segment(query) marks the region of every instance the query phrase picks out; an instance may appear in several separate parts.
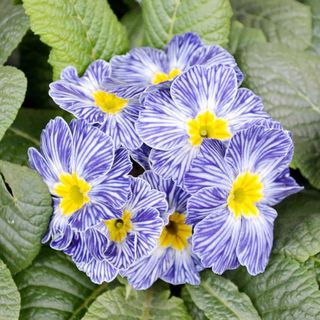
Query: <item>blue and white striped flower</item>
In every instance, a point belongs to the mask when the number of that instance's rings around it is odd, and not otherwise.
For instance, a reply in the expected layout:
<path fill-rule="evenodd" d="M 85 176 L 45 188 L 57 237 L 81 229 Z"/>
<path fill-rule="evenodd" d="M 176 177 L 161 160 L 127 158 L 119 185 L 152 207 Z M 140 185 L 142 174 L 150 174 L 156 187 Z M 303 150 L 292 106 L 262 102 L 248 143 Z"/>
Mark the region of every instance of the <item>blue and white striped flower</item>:
<path fill-rule="evenodd" d="M 110 62 L 112 67 L 112 79 L 120 85 L 114 92 L 128 92 L 137 94 L 141 93 L 150 87 L 162 85 L 172 80 L 178 75 L 186 71 L 191 67 L 195 65 L 211 66 L 216 65 L 228 65 L 236 70 L 239 84 L 242 80 L 243 76 L 232 55 L 220 46 L 207 46 L 203 44 L 199 36 L 194 33 L 185 33 L 183 34 L 174 36 L 167 46 L 165 47 L 164 51 L 158 49 L 146 47 L 140 48 L 135 48 L 125 55 L 113 57 Z"/>
<path fill-rule="evenodd" d="M 293 145 L 290 135 L 276 125 L 255 125 L 247 129 L 236 133 L 231 139 L 227 148 L 218 141 L 205 141 L 201 148 L 200 154 L 193 162 L 190 170 L 185 177 L 185 186 L 193 195 L 188 202 L 188 215 L 186 221 L 192 224 L 196 224 L 193 237 L 194 251 L 200 257 L 204 267 L 211 267 L 214 272 L 220 274 L 229 269 L 237 268 L 240 264 L 247 267 L 250 274 L 255 275 L 264 271 L 268 261 L 273 241 L 273 226 L 277 213 L 271 206 L 278 203 L 288 196 L 302 190 L 290 176 L 288 167 L 291 161 L 293 152 Z"/>
<path fill-rule="evenodd" d="M 117 95 L 108 90 L 106 83 L 110 76 L 110 64 L 102 60 L 97 60 L 90 64 L 88 68 L 82 77 L 78 77 L 76 69 L 70 66 L 64 69 L 61 74 L 61 79 L 50 84 L 49 94 L 58 105 L 63 109 L 73 114 L 79 119 L 83 119 L 91 124 L 98 124 L 103 131 L 112 137 L 116 148 L 123 146 L 129 149 L 137 149 L 142 143 L 137 134 L 134 125 L 142 106 L 137 99 L 132 99 L 132 95 Z"/>
<path fill-rule="evenodd" d="M 192 226 L 185 223 L 185 218 L 187 201 L 190 195 L 171 180 L 165 180 L 161 178 L 152 171 L 146 171 L 143 175 L 144 179 L 149 182 L 152 187 L 165 193 L 168 204 L 168 211 L 169 219 L 165 223 L 157 246 L 150 255 L 142 258 L 133 263 L 127 270 L 121 272 L 122 275 L 127 276 L 130 284 L 136 289 L 146 289 L 152 285 L 159 277 L 167 282 L 175 285 L 179 284 L 188 283 L 196 285 L 200 283 L 200 279 L 199 272 L 202 268 L 199 259 L 193 254 L 191 248 L 192 242 Z"/>
<path fill-rule="evenodd" d="M 127 200 L 130 192 L 130 179 L 128 175 L 132 167 L 127 150 L 121 149 L 114 151 L 112 139 L 97 128 L 88 125 L 84 120 L 74 120 L 68 125 L 62 118 L 58 117 L 50 121 L 42 133 L 40 152 L 34 148 L 29 149 L 29 159 L 31 167 L 39 173 L 48 186 L 53 199 L 54 211 L 47 234 L 44 241 L 52 239 L 51 246 L 60 250 L 65 250 L 68 246 L 73 237 L 73 230 L 84 230 L 98 223 L 111 215 L 111 208 L 121 208 Z"/>
<path fill-rule="evenodd" d="M 164 193 L 151 189 L 150 185 L 145 181 L 139 178 L 131 178 L 131 194 L 129 199 L 122 209 L 118 209 L 112 210 L 112 216 L 105 219 L 98 225 L 85 231 L 83 235 L 86 244 L 83 248 L 84 252 L 74 259 L 81 270 L 85 271 L 90 278 L 96 283 L 109 282 L 117 275 L 119 270 L 128 268 L 134 261 L 149 254 L 155 248 L 163 226 L 163 219 L 166 219 L 167 209 L 167 204 Z M 87 259 L 86 249 L 88 250 L 92 259 Z"/>
<path fill-rule="evenodd" d="M 233 68 L 222 66 L 215 66 L 208 68 L 201 66 L 195 66 L 176 78 L 173 82 L 170 89 L 161 89 L 149 93 L 145 100 L 145 108 L 141 113 L 136 128 L 142 140 L 153 149 L 149 158 L 153 170 L 161 176 L 175 180 L 178 184 L 182 184 L 184 175 L 190 166 L 191 161 L 196 157 L 203 141 L 207 139 L 217 139 L 223 141 L 227 141 L 238 131 L 252 122 L 270 117 L 263 111 L 263 105 L 261 99 L 246 88 L 238 88 L 236 73 Z"/>
<path fill-rule="evenodd" d="M 151 148 L 145 144 L 144 143 L 141 147 L 135 150 L 130 151 L 130 155 L 134 161 L 138 163 L 144 170 L 150 170 L 149 158 L 151 150 Z"/>

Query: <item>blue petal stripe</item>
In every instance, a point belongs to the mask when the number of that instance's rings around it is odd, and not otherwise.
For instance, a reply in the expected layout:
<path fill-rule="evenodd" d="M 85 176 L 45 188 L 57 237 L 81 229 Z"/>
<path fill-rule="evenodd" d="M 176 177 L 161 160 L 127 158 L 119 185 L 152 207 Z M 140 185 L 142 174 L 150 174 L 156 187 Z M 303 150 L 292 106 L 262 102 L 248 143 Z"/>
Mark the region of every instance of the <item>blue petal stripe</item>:
<path fill-rule="evenodd" d="M 216 210 L 216 211 L 204 219 L 195 226 L 193 238 L 193 245 L 194 253 L 199 256 L 204 267 L 212 267 L 212 269 L 215 273 L 220 274 L 229 269 L 236 269 L 239 265 L 236 254 L 236 250 L 241 228 L 241 219 L 237 219 L 231 214 L 227 208 Z"/>
<path fill-rule="evenodd" d="M 196 192 L 203 188 L 208 187 L 213 187 L 222 188 L 227 190 L 231 189 L 233 178 L 233 173 L 224 159 L 224 155 L 225 149 L 224 145 L 220 142 L 216 140 L 206 139 L 201 145 L 200 152 L 197 156 L 197 158 L 192 161 L 190 169 L 185 175 L 185 187 L 191 194 Z"/>
<path fill-rule="evenodd" d="M 72 154 L 72 171 L 77 173 L 77 174 L 88 182 L 94 184 L 96 179 L 107 173 L 111 168 L 114 158 L 113 142 L 111 138 L 97 128 L 88 125 L 83 121 L 80 120 L 76 121 L 75 120 L 71 122 L 70 127 L 73 133 L 73 141 L 74 139 Z"/>
<path fill-rule="evenodd" d="M 98 260 L 104 260 L 106 257 L 105 253 L 109 244 L 109 241 L 106 235 L 106 226 L 104 226 L 102 221 L 101 226 L 101 227 L 87 229 L 84 234 L 86 246 L 94 258 Z"/>
<path fill-rule="evenodd" d="M 131 150 L 130 153 L 130 154 L 134 161 L 138 163 L 145 170 L 150 170 L 149 157 L 149 153 L 150 155 L 151 148 L 145 144 L 141 144 L 143 145 L 139 148 L 135 150 Z"/>
<path fill-rule="evenodd" d="M 267 206 L 261 205 L 259 207 L 260 215 L 255 218 L 243 218 L 241 228 L 239 242 L 236 251 L 240 264 L 246 266 L 250 275 L 256 275 L 264 271 L 268 262 L 273 242 L 273 224 L 277 214 L 275 210 Z"/>

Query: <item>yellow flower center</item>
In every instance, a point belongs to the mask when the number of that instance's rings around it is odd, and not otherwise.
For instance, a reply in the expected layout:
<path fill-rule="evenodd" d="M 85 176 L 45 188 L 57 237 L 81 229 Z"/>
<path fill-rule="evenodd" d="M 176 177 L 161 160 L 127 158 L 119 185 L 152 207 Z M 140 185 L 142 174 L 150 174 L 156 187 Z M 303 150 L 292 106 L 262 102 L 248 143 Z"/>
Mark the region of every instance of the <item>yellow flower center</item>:
<path fill-rule="evenodd" d="M 186 247 L 188 243 L 187 239 L 192 235 L 192 227 L 186 224 L 185 223 L 185 215 L 183 214 L 175 213 L 170 216 L 168 224 L 164 228 L 161 234 L 160 239 L 160 245 L 164 247 L 170 246 L 177 250 L 182 250 Z"/>
<path fill-rule="evenodd" d="M 207 111 L 198 114 L 196 118 L 189 120 L 187 124 L 188 128 L 188 132 L 190 139 L 191 144 L 196 146 L 202 143 L 203 138 L 210 138 L 214 139 L 223 140 L 231 138 L 231 134 L 228 128 L 228 125 L 226 120 L 216 117 L 214 114 L 207 110 Z"/>
<path fill-rule="evenodd" d="M 116 219 L 106 220 L 105 223 L 109 231 L 110 239 L 111 240 L 119 243 L 123 241 L 126 237 L 128 232 L 132 229 L 131 218 L 131 214 L 129 211 L 125 210 L 123 214 L 121 219 Z"/>
<path fill-rule="evenodd" d="M 82 208 L 86 203 L 90 201 L 88 194 L 91 188 L 91 185 L 81 178 L 75 173 L 70 174 L 64 174 L 59 176 L 60 183 L 57 184 L 54 191 L 58 196 L 62 198 L 60 205 L 63 214 L 70 215 L 76 211 Z"/>
<path fill-rule="evenodd" d="M 125 107 L 128 102 L 128 100 L 119 97 L 114 94 L 105 92 L 105 91 L 98 90 L 93 93 L 93 97 L 94 99 L 96 104 L 103 112 L 111 114 L 115 114 L 119 112 Z"/>
<path fill-rule="evenodd" d="M 172 80 L 177 76 L 180 74 L 181 74 L 181 70 L 176 68 L 173 68 L 168 74 L 161 72 L 156 73 L 151 83 L 155 85 L 169 80 Z"/>
<path fill-rule="evenodd" d="M 243 215 L 246 217 L 254 217 L 258 216 L 259 212 L 256 203 L 260 201 L 263 197 L 263 185 L 258 174 L 254 174 L 246 172 L 237 177 L 233 183 L 232 188 L 229 194 L 227 202 L 229 208 L 237 218 Z"/>

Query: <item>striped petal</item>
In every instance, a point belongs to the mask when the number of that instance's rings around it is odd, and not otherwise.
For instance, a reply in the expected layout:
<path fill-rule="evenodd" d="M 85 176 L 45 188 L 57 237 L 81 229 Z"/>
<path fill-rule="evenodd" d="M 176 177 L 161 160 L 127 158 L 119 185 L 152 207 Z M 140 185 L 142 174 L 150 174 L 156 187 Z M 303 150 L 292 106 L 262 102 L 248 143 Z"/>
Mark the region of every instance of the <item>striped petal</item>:
<path fill-rule="evenodd" d="M 152 286 L 153 283 L 168 270 L 169 266 L 172 262 L 172 252 L 162 247 L 158 247 L 148 256 L 142 258 L 135 262 L 126 270 L 120 273 L 127 277 L 130 285 L 136 290 L 143 290 L 147 289 Z"/>
<path fill-rule="evenodd" d="M 188 204 L 188 208 L 187 212 L 186 223 L 191 225 L 195 225 L 216 210 L 225 207 L 227 203 L 228 193 L 226 190 L 213 187 L 209 187 L 201 190 L 196 193 L 189 199 Z"/>
<path fill-rule="evenodd" d="M 192 146 L 189 142 L 179 148 L 167 151 L 157 150 L 153 149 L 150 154 L 150 160 L 152 169 L 159 175 L 166 179 L 171 179 L 175 181 L 179 185 L 183 185 L 185 173 L 189 170 L 192 161 L 197 155 L 199 151 L 199 146 Z"/>
<path fill-rule="evenodd" d="M 94 258 L 101 261 L 105 259 L 106 257 L 105 253 L 108 247 L 109 243 L 110 243 L 106 234 L 106 228 L 103 222 L 99 225 L 100 226 L 86 230 L 84 234 L 86 246 Z"/>
<path fill-rule="evenodd" d="M 188 245 L 186 249 L 180 251 L 171 249 L 173 255 L 172 260 L 173 262 L 169 268 L 161 277 L 161 279 L 173 285 L 179 285 L 183 284 L 188 283 L 192 285 L 200 285 L 200 277 L 199 270 L 200 262 L 196 256 L 192 254 L 191 245 Z"/>
<path fill-rule="evenodd" d="M 192 61 L 195 51 L 203 46 L 203 44 L 200 38 L 196 33 L 189 32 L 183 34 L 174 36 L 170 41 L 168 45 L 165 47 L 164 51 L 167 55 L 169 63 L 169 70 L 175 69 L 175 68 L 180 70 L 185 71 L 190 64 L 190 60 Z"/>
<path fill-rule="evenodd" d="M 86 122 L 79 120 L 73 120 L 70 125 L 73 135 L 73 139 L 74 141 L 72 151 L 72 171 L 77 173 L 77 174 L 88 182 L 95 184 L 95 180 L 106 174 L 111 168 L 114 158 L 113 143 L 111 138 L 97 128 L 87 125 Z"/>
<path fill-rule="evenodd" d="M 264 271 L 268 262 L 273 242 L 273 224 L 277 214 L 275 210 L 265 205 L 260 205 L 259 208 L 260 213 L 258 217 L 250 218 L 243 218 L 242 221 L 239 242 L 236 251 L 240 264 L 246 266 L 248 271 L 252 275 L 256 275 Z"/>
<path fill-rule="evenodd" d="M 132 164 L 129 157 L 128 152 L 124 149 L 119 149 L 115 152 L 115 156 L 113 165 L 109 172 L 105 175 L 102 178 L 92 189 L 89 193 L 89 197 L 94 201 L 109 204 L 107 205 L 115 208 L 119 208 L 123 206 L 127 200 L 129 195 L 130 189 L 130 179 L 128 175 L 132 168 Z"/>
<path fill-rule="evenodd" d="M 144 144 L 141 144 L 143 145 L 139 148 L 135 150 L 131 150 L 130 153 L 130 154 L 134 161 L 138 163 L 144 170 L 150 170 L 149 157 L 149 156 L 151 149 L 148 145 Z"/>
<path fill-rule="evenodd" d="M 139 135 L 144 142 L 151 147 L 163 150 L 171 150 L 174 148 L 187 142 L 189 138 L 186 125 L 189 115 L 180 108 L 175 105 L 170 95 L 170 91 L 163 89 L 148 94 L 145 103 L 145 109 L 141 113 L 139 119 L 136 124 L 136 128 Z"/>
<path fill-rule="evenodd" d="M 65 253 L 72 257 L 72 260 L 77 263 L 83 262 L 88 263 L 93 259 L 93 257 L 90 253 L 88 249 L 86 244 L 84 235 L 80 232 L 75 232 L 71 243 L 69 247 L 63 252 Z"/>
<path fill-rule="evenodd" d="M 151 189 L 151 186 L 144 180 L 140 178 L 131 178 L 131 196 L 126 205 L 126 210 L 127 210 L 134 214 L 141 209 L 153 208 L 157 210 L 162 218 L 165 220 L 167 215 L 167 210 L 168 208 L 164 193 L 154 189 Z"/>
<path fill-rule="evenodd" d="M 203 112 L 209 109 L 214 113 L 220 108 L 230 105 L 235 98 L 238 86 L 237 85 L 236 73 L 232 68 L 224 66 L 215 66 L 208 68 L 201 66 L 194 66 L 187 71 L 176 78 L 173 82 L 171 88 L 171 95 L 177 106 L 185 109 L 194 110 L 193 119 L 199 112 Z"/>
<path fill-rule="evenodd" d="M 43 156 L 48 164 L 51 170 L 55 172 L 57 176 L 63 173 L 70 172 L 70 165 L 71 151 L 72 139 L 71 132 L 69 128 L 67 123 L 61 117 L 57 117 L 53 120 L 50 120 L 45 129 L 42 131 L 40 144 L 41 146 L 40 151 Z"/>
<path fill-rule="evenodd" d="M 208 187 L 215 187 L 230 190 L 232 184 L 232 180 L 233 174 L 231 170 L 227 164 L 224 159 L 225 148 L 223 144 L 216 140 L 206 139 L 202 144 L 200 151 L 196 158 L 192 161 L 190 169 L 185 175 L 184 184 L 186 188 L 191 194 L 196 192 L 203 188 Z"/>
<path fill-rule="evenodd" d="M 97 90 L 102 89 L 103 85 L 103 84 L 110 76 L 111 72 L 111 68 L 109 63 L 101 59 L 100 59 L 91 63 L 88 67 L 84 75 L 81 79 L 81 83 L 84 87 L 89 88 L 93 91 Z"/>
<path fill-rule="evenodd" d="M 213 212 L 195 226 L 193 238 L 193 252 L 199 256 L 204 267 L 212 267 L 213 272 L 220 274 L 229 269 L 236 269 L 239 265 L 236 253 L 236 250 L 240 234 L 241 226 L 241 219 L 237 219 L 231 214 L 227 208 L 222 208 Z"/>
<path fill-rule="evenodd" d="M 271 129 L 260 126 L 253 126 L 248 129 L 238 132 L 231 138 L 229 146 L 226 152 L 225 158 L 229 165 L 234 168 L 235 172 L 239 174 L 246 171 L 259 174 L 262 182 L 266 187 L 271 180 L 272 182 L 287 166 L 288 168 L 290 162 L 287 155 L 292 150 L 293 146 L 292 141 L 288 134 L 284 130 Z"/>

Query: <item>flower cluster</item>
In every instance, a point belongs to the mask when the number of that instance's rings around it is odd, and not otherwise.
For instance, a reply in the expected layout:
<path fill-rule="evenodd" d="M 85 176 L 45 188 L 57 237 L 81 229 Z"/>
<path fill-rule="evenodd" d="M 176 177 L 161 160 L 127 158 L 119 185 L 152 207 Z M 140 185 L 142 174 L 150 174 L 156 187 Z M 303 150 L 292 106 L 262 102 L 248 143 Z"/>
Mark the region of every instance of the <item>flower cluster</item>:
<path fill-rule="evenodd" d="M 289 167 L 293 153 L 293 145 L 290 133 L 285 130 L 264 111 L 261 99 L 248 89 L 240 87 L 243 76 L 232 55 L 219 46 L 206 46 L 195 33 L 187 33 L 174 37 L 163 51 L 152 48 L 135 48 L 125 55 L 113 57 L 109 63 L 102 60 L 95 61 L 87 69 L 83 76 L 79 77 L 75 68 L 69 67 L 64 69 L 59 80 L 51 84 L 49 94 L 58 105 L 75 116 L 69 125 L 61 118 L 52 119 L 42 133 L 40 151 L 29 148 L 30 165 L 43 177 L 51 192 L 54 210 L 49 228 L 42 242 L 50 242 L 50 246 L 71 256 L 78 268 L 83 271 L 96 283 L 110 282 L 119 274 L 126 278 L 135 289 L 147 289 L 159 278 L 172 284 L 200 284 L 199 272 L 206 267 L 219 274 L 242 265 L 253 275 L 263 272 L 268 262 L 273 240 L 273 224 L 278 213 L 271 207 L 301 189 L 290 176 Z M 146 171 L 139 177 L 131 177 L 132 163 L 130 157 Z"/>

